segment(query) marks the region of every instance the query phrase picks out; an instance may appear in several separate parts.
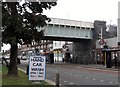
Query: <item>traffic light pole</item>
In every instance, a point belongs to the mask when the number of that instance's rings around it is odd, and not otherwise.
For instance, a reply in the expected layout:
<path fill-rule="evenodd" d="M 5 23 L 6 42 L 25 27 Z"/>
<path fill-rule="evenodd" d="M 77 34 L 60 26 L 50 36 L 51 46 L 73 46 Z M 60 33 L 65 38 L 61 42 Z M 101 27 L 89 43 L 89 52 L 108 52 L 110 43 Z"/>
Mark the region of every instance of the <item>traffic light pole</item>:
<path fill-rule="evenodd" d="M 103 40 L 103 30 L 101 26 L 101 40 Z M 107 58 L 106 53 L 106 49 L 105 51 L 105 55 L 104 62 L 106 68 L 106 56 Z M 102 50 L 104 42 L 104 41 L 102 41 L 101 48 Z"/>
<path fill-rule="evenodd" d="M 105 62 L 105 68 L 106 66 L 106 50 L 105 53 L 105 59 L 104 64 Z"/>

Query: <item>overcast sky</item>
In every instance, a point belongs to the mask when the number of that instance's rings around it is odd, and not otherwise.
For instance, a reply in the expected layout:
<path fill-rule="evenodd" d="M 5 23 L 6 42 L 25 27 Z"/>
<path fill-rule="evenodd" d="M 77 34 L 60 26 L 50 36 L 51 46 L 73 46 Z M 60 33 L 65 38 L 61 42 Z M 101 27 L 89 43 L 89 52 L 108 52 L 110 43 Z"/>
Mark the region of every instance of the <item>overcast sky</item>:
<path fill-rule="evenodd" d="M 94 20 L 102 20 L 107 21 L 107 24 L 117 24 L 118 14 L 118 1 L 120 1 L 120 0 L 58 0 L 56 6 L 51 8 L 51 10 L 44 10 L 44 15 L 45 13 L 48 17 L 59 18 L 68 19 L 81 21 L 94 22 Z M 5 46 L 1 49 L 3 50 L 7 50 L 11 47 L 9 45 L 7 46 Z"/>
<path fill-rule="evenodd" d="M 44 11 L 44 15 L 45 14 L 50 17 L 60 18 L 67 19 L 77 20 L 81 21 L 85 21 L 94 22 L 94 20 L 102 20 L 107 21 L 107 24 L 110 24 L 110 19 L 111 21 L 112 19 L 111 24 L 117 24 L 118 12 L 118 1 L 120 1 L 120 0 L 58 0 L 57 3 L 57 5 L 55 7 L 51 8 L 51 10 Z"/>

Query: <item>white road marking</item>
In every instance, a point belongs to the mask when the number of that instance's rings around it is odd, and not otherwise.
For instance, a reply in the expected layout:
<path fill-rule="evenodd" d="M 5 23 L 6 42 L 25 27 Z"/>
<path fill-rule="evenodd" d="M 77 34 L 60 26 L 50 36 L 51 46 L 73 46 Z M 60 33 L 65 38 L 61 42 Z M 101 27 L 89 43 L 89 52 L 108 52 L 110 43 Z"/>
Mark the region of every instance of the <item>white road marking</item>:
<path fill-rule="evenodd" d="M 112 72 L 119 72 L 117 70 L 115 71 L 113 70 Z M 104 71 L 112 71 L 110 70 L 101 70 Z"/>
<path fill-rule="evenodd" d="M 77 76 L 81 77 L 83 76 L 79 75 Z"/>
<path fill-rule="evenodd" d="M 101 69 L 89 68 L 86 69 L 95 70 L 101 70 Z M 103 70 L 102 69 L 102 71 L 103 71 Z"/>
<path fill-rule="evenodd" d="M 74 75 L 77 77 L 78 77 L 78 75 Z"/>
<path fill-rule="evenodd" d="M 75 67 L 78 68 L 82 68 L 80 67 Z"/>
<path fill-rule="evenodd" d="M 68 83 L 71 84 L 75 84 L 73 83 Z"/>
<path fill-rule="evenodd" d="M 89 77 L 86 77 L 86 79 L 89 79 Z"/>
<path fill-rule="evenodd" d="M 70 75 L 72 75 L 71 73 Z"/>
<path fill-rule="evenodd" d="M 109 82 L 111 84 L 114 82 Z"/>
<path fill-rule="evenodd" d="M 93 80 L 96 80 L 94 77 Z"/>
<path fill-rule="evenodd" d="M 102 82 L 105 80 L 100 80 Z"/>
<path fill-rule="evenodd" d="M 63 81 L 66 83 L 68 81 Z"/>
<path fill-rule="evenodd" d="M 110 71 L 112 70 L 105 70 L 93 68 L 85 68 L 91 70 L 103 71 Z M 78 68 L 84 68 L 82 67 L 75 67 Z M 111 71 L 113 72 L 117 72 L 119 71 Z M 68 66 L 71 67 L 73 66 Z"/>

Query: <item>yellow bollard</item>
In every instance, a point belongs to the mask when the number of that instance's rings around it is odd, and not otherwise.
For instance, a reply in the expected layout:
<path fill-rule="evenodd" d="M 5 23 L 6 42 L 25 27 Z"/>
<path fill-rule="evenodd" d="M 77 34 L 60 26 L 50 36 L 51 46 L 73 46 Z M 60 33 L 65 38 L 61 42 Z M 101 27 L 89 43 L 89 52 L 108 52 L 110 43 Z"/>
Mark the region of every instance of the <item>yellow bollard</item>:
<path fill-rule="evenodd" d="M 105 68 L 106 66 L 106 50 L 105 52 Z"/>

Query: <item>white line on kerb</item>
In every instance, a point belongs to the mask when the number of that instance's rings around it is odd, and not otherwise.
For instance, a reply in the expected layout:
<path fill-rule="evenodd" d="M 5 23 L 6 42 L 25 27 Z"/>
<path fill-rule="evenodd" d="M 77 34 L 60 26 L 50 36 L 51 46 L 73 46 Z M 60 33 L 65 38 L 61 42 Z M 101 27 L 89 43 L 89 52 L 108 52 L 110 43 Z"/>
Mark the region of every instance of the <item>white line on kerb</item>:
<path fill-rule="evenodd" d="M 78 68 L 82 68 L 80 67 L 75 67 Z"/>
<path fill-rule="evenodd" d="M 26 71 L 22 69 L 18 68 L 18 70 L 20 70 L 24 72 L 25 74 L 26 72 Z"/>
<path fill-rule="evenodd" d="M 50 80 L 46 79 L 47 82 L 52 85 L 56 85 L 54 84 L 56 83 Z M 20 70 L 26 73 L 26 71 L 22 69 L 18 68 Z"/>

